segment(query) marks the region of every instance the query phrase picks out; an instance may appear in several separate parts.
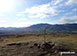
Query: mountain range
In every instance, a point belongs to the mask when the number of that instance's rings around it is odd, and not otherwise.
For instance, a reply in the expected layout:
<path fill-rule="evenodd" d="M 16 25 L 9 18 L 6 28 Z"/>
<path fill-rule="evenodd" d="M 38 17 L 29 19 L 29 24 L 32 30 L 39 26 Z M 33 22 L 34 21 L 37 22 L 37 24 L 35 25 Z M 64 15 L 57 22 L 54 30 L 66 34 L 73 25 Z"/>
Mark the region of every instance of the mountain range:
<path fill-rule="evenodd" d="M 49 24 L 44 23 L 46 24 L 42 23 L 40 24 L 38 24 L 32 25 L 28 27 L 23 27 L 19 28 L 13 27 L 6 27 L 8 28 L 1 27 L 0 30 L 0 37 L 4 36 L 13 35 L 17 35 L 30 34 L 45 34 L 58 33 L 63 33 L 68 34 L 66 33 L 71 34 L 77 34 L 77 23 L 67 24 L 57 24 L 53 25 Z"/>

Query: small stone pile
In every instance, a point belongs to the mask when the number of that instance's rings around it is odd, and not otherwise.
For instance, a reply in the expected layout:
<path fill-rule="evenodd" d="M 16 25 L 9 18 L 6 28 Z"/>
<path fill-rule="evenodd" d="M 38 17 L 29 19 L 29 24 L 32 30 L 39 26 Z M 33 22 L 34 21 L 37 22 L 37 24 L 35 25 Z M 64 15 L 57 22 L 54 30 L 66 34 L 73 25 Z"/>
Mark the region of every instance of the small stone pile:
<path fill-rule="evenodd" d="M 39 48 L 41 51 L 42 49 L 42 53 L 38 56 L 43 56 L 47 54 L 51 54 L 49 55 L 54 54 L 56 54 L 62 51 L 69 51 L 71 49 L 67 46 L 65 46 L 60 44 L 56 44 L 52 42 L 45 42 L 41 44 L 35 43 L 34 42 L 33 48 L 35 46 Z"/>
<path fill-rule="evenodd" d="M 19 49 L 17 50 L 22 49 L 23 49 L 22 51 L 24 52 L 24 50 L 27 52 L 29 52 L 25 54 L 28 56 L 30 53 L 30 55 L 37 56 L 45 56 L 49 54 L 49 55 L 58 54 L 60 52 L 65 51 L 69 51 L 70 49 L 70 47 L 62 44 L 59 44 L 51 42 L 45 42 L 41 43 L 33 42 L 34 43 L 30 42 L 27 42 L 23 43 L 15 43 L 7 44 L 7 46 L 11 46 L 9 47 L 15 46 Z"/>

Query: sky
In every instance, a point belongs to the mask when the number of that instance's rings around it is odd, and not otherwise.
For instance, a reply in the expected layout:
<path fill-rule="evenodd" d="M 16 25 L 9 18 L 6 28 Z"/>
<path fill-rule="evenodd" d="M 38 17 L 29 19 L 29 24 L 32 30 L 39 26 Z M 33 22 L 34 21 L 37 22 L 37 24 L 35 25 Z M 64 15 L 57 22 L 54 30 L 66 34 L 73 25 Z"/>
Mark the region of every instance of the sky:
<path fill-rule="evenodd" d="M 77 23 L 77 0 L 0 0 L 0 27 L 27 27 L 34 24 L 44 23 L 53 24 L 58 24 L 73 23 Z"/>

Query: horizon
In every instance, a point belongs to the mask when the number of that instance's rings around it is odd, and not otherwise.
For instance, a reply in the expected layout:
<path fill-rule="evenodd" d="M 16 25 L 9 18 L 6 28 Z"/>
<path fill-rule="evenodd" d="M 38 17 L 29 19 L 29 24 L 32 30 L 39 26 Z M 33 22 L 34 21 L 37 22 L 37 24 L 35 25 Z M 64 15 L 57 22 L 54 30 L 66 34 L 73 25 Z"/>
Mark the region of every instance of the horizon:
<path fill-rule="evenodd" d="M 77 24 L 77 23 L 69 23 L 59 24 L 55 24 L 43 23 L 39 23 L 37 24 L 33 24 L 28 26 L 20 27 L 0 27 L 1 28 L 20 28 L 29 27 L 35 25 L 44 24 L 55 25 L 60 25 L 71 24 Z"/>
<path fill-rule="evenodd" d="M 45 0 L 47 1 L 43 0 L 18 0 L 20 1 L 16 0 L 0 0 L 0 27 L 6 27 L 4 28 L 11 27 L 18 27 L 16 28 L 21 27 L 26 27 L 36 24 L 45 23 L 50 24 L 54 24 L 52 25 L 57 24 L 68 24 L 77 23 L 77 12 L 76 14 L 77 10 L 77 5 L 76 7 L 77 3 L 77 0 Z"/>

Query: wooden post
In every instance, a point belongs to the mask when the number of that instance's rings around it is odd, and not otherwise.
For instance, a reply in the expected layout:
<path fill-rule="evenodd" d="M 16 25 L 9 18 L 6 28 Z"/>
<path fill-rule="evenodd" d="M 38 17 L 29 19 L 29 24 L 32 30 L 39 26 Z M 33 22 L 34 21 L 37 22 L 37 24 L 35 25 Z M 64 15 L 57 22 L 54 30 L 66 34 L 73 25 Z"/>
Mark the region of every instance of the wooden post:
<path fill-rule="evenodd" d="M 43 29 L 44 31 L 43 30 L 44 34 L 43 32 L 44 36 L 44 44 L 46 41 L 46 33 L 47 35 L 46 30 L 48 27 L 47 26 Z"/>

